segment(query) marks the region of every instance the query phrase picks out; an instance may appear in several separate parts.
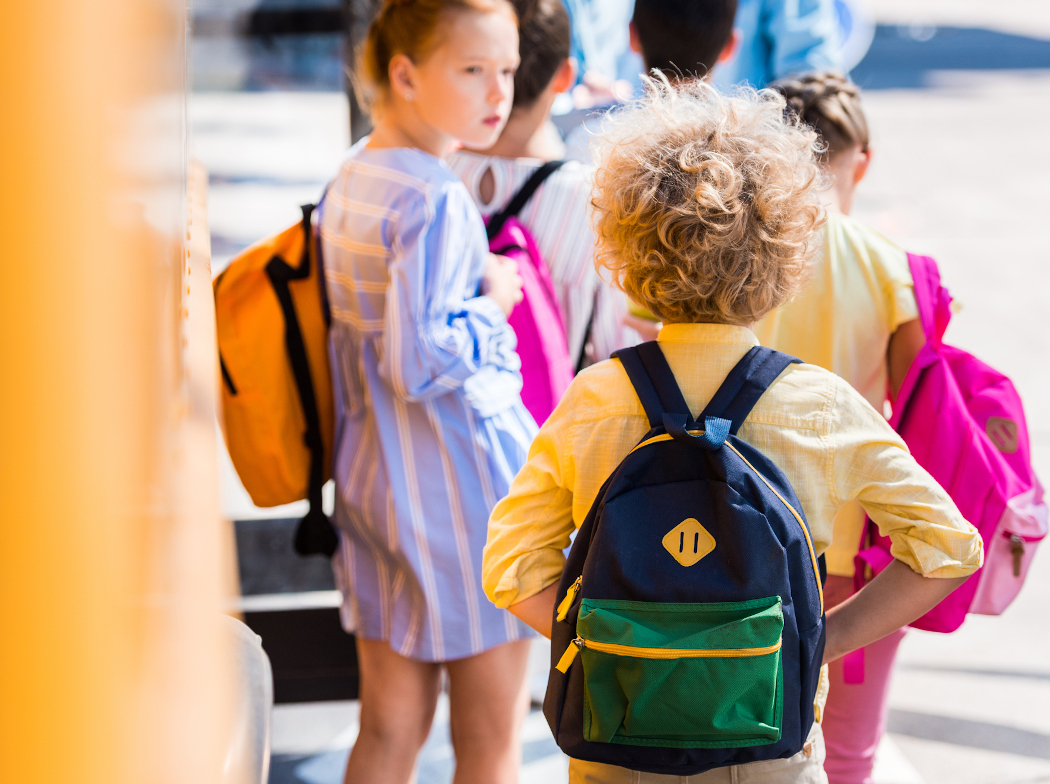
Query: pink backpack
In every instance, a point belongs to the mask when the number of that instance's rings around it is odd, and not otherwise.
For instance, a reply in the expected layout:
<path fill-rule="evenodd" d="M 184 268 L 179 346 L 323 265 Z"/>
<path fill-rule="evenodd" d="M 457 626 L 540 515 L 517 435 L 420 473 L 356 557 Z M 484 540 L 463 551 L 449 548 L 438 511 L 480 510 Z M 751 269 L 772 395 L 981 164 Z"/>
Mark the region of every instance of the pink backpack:
<path fill-rule="evenodd" d="M 523 379 L 522 400 L 538 425 L 542 425 L 556 406 L 574 377 L 574 366 L 569 354 L 563 318 L 555 293 L 549 270 L 532 235 L 516 216 L 545 179 L 565 162 L 553 161 L 543 165 L 531 176 L 503 210 L 486 220 L 490 251 L 513 259 L 523 280 L 523 299 L 513 310 L 508 320 L 516 335 Z"/>
<path fill-rule="evenodd" d="M 1020 591 L 1038 543 L 1048 534 L 1048 510 L 1030 461 L 1029 438 L 1020 397 L 1008 378 L 965 351 L 942 343 L 942 338 L 951 317 L 949 292 L 942 286 L 934 259 L 908 254 L 918 309 L 927 342 L 910 368 L 897 399 L 890 423 L 906 442 L 914 457 L 948 492 L 964 517 L 979 530 L 985 547 L 985 565 L 941 603 L 911 626 L 929 631 L 952 632 L 962 624 L 967 613 L 1001 615 Z M 889 539 L 881 536 L 869 519 L 865 536 L 870 545 L 856 556 L 855 580 L 862 585 L 867 567 L 876 574 L 892 562 Z"/>

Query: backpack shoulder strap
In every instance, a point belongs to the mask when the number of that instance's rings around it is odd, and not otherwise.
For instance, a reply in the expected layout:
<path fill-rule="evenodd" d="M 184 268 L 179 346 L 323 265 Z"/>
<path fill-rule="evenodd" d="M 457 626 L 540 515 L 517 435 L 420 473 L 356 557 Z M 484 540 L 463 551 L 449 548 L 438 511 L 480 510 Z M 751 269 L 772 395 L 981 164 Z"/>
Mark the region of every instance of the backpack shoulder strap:
<path fill-rule="evenodd" d="M 317 279 L 320 290 L 323 314 L 326 327 L 331 328 L 331 311 L 327 288 L 323 254 L 321 232 L 323 217 L 323 212 L 328 191 L 331 183 L 329 183 L 317 204 L 314 206 L 311 225 L 312 231 L 310 236 L 315 253 L 318 269 Z"/>
<path fill-rule="evenodd" d="M 587 357 L 587 345 L 591 338 L 597 313 L 599 295 L 597 291 L 592 299 L 592 305 L 586 326 L 578 357 L 575 366 L 574 375 L 578 375 L 584 368 Z"/>
<path fill-rule="evenodd" d="M 936 344 L 940 343 L 951 317 L 950 305 L 952 297 L 941 284 L 939 270 L 935 260 L 930 257 L 908 253 L 908 262 L 913 281 L 913 288 L 920 320 L 927 340 Z"/>
<path fill-rule="evenodd" d="M 665 413 L 685 415 L 687 421 L 691 427 L 693 421 L 687 404 L 670 367 L 657 341 L 650 341 L 636 346 L 640 358 L 656 390 Z"/>
<path fill-rule="evenodd" d="M 331 557 L 338 546 L 337 534 L 323 511 L 322 492 L 324 481 L 324 446 L 316 397 L 304 340 L 289 286 L 290 282 L 307 278 L 311 269 L 312 217 L 315 205 L 302 205 L 302 228 L 304 244 L 299 266 L 294 268 L 278 255 L 273 256 L 265 268 L 280 306 L 285 321 L 285 346 L 306 424 L 303 440 L 310 453 L 310 464 L 308 480 L 309 513 L 301 519 L 296 531 L 294 545 L 300 556 L 321 553 Z"/>
<path fill-rule="evenodd" d="M 616 351 L 612 356 L 620 360 L 643 406 L 652 428 L 664 426 L 664 413 L 684 415 L 689 427 L 692 427 L 692 420 L 685 400 L 669 366 L 656 340 Z"/>
<path fill-rule="evenodd" d="M 763 393 L 790 364 L 802 362 L 798 358 L 764 347 L 754 346 L 732 369 L 699 418 L 702 422 L 709 416 L 731 421 L 729 433 L 735 435 Z"/>
<path fill-rule="evenodd" d="M 504 209 L 492 215 L 486 227 L 487 235 L 489 242 L 499 233 L 507 219 L 517 215 L 540 186 L 548 177 L 568 161 L 562 160 L 547 162 L 534 172 L 511 199 Z"/>

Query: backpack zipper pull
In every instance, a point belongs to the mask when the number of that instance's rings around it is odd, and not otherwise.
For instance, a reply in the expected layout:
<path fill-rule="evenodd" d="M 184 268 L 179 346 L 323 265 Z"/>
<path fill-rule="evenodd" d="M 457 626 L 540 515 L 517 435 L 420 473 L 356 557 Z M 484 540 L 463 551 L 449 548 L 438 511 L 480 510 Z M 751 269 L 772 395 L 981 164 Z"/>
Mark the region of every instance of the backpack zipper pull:
<path fill-rule="evenodd" d="M 580 575 L 569 588 L 563 600 L 558 606 L 556 620 L 560 622 L 566 619 L 568 612 L 575 600 L 580 590 L 582 583 L 582 575 Z"/>
<path fill-rule="evenodd" d="M 581 637 L 576 637 L 567 648 L 555 668 L 563 674 L 567 672 L 579 652 L 585 646 L 585 642 Z"/>
<path fill-rule="evenodd" d="M 1022 558 L 1025 552 L 1025 543 L 1023 538 L 1015 534 L 1010 536 L 1011 549 L 1011 553 L 1013 557 L 1013 576 L 1019 578 L 1021 575 Z"/>

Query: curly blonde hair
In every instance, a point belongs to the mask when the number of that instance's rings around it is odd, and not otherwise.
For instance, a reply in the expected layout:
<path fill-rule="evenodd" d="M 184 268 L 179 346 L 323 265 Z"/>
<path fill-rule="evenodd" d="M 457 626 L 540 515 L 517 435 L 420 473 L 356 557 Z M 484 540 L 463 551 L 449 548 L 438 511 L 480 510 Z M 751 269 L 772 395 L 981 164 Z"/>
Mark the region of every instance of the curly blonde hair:
<path fill-rule="evenodd" d="M 793 295 L 807 277 L 813 252 L 820 244 L 817 235 L 825 220 L 818 193 L 826 184 L 817 160 L 817 134 L 800 123 L 784 122 L 785 99 L 771 91 L 742 90 L 733 96 L 722 96 L 705 82 L 693 81 L 673 85 L 665 79 L 647 79 L 645 96 L 609 117 L 602 135 L 592 200 L 597 241 L 595 264 L 611 271 L 616 286 L 668 323 L 709 322 L 750 325 Z"/>

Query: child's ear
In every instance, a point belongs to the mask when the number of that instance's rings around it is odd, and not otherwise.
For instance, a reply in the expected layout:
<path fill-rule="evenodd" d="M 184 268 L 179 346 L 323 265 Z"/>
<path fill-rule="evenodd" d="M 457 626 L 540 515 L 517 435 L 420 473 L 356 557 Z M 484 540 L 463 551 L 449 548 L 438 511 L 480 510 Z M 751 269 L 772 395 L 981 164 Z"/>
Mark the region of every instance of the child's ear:
<path fill-rule="evenodd" d="M 551 87 L 555 94 L 567 92 L 575 83 L 577 68 L 575 58 L 567 57 L 556 71 L 551 83 Z"/>
<path fill-rule="evenodd" d="M 644 54 L 637 29 L 633 21 L 629 22 L 629 45 L 632 52 L 644 58 Z"/>
<path fill-rule="evenodd" d="M 872 151 L 870 147 L 862 147 L 858 152 L 855 159 L 854 169 L 853 184 L 857 185 L 865 176 L 871 161 L 872 155 Z"/>
<path fill-rule="evenodd" d="M 416 92 L 416 72 L 415 65 L 408 56 L 402 53 L 398 53 L 391 58 L 388 71 L 391 88 L 400 98 L 412 101 Z"/>
<path fill-rule="evenodd" d="M 729 61 L 736 53 L 739 46 L 741 36 L 739 30 L 734 27 L 729 39 L 723 48 L 715 63 L 723 63 Z"/>

